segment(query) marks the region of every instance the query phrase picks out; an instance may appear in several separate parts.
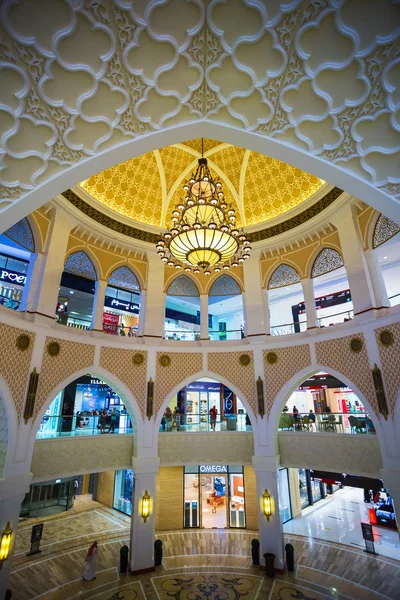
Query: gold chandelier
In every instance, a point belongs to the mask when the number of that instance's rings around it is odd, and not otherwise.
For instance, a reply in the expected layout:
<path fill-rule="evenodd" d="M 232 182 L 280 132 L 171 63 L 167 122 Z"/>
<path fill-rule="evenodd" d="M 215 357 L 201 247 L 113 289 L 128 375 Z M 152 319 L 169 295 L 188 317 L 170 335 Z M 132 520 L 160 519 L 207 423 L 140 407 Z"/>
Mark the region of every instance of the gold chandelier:
<path fill-rule="evenodd" d="M 161 259 L 169 266 L 189 272 L 199 273 L 202 269 L 205 275 L 211 275 L 211 266 L 215 272 L 236 267 L 249 257 L 251 248 L 250 243 L 244 231 L 236 227 L 236 214 L 234 208 L 225 201 L 221 183 L 213 179 L 207 163 L 207 159 L 202 156 L 198 161 L 197 170 L 183 186 L 185 197 L 177 204 L 172 212 L 172 226 L 157 243 L 157 252 Z"/>

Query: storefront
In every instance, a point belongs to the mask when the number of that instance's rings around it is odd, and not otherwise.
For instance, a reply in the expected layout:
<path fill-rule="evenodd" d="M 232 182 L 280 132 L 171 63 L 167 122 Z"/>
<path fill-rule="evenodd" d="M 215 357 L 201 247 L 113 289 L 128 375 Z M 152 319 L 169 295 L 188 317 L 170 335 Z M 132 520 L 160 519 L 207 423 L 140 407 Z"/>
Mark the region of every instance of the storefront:
<path fill-rule="evenodd" d="M 246 511 L 243 466 L 211 465 L 194 466 L 184 467 L 184 528 L 246 528 Z"/>
<path fill-rule="evenodd" d="M 26 494 L 21 506 L 21 516 L 37 517 L 53 515 L 71 509 L 74 503 L 75 487 L 75 477 L 70 477 L 43 482 L 31 485 L 28 492 Z"/>
<path fill-rule="evenodd" d="M 15 257 L 0 253 L 0 304 L 9 308 L 17 310 L 21 302 L 23 289 L 25 285 L 29 266 L 29 261 L 25 261 Z"/>
<path fill-rule="evenodd" d="M 140 304 L 140 293 L 132 292 L 112 286 L 108 286 L 106 292 L 104 305 L 103 322 L 103 329 L 106 333 L 124 335 L 131 337 L 136 336 L 138 331 Z"/>
<path fill-rule="evenodd" d="M 320 500 L 326 497 L 327 493 L 327 485 L 319 479 L 313 477 L 309 469 L 298 469 L 299 479 L 299 489 L 301 509 L 305 508 L 308 506 L 313 505 Z"/>
<path fill-rule="evenodd" d="M 133 470 L 129 469 L 125 470 L 115 471 L 113 508 L 128 515 L 132 515 L 132 507 L 134 488 L 134 475 Z"/>
<path fill-rule="evenodd" d="M 288 468 L 284 468 L 279 470 L 279 505 L 281 520 L 282 524 L 292 519 L 291 498 L 290 493 Z"/>

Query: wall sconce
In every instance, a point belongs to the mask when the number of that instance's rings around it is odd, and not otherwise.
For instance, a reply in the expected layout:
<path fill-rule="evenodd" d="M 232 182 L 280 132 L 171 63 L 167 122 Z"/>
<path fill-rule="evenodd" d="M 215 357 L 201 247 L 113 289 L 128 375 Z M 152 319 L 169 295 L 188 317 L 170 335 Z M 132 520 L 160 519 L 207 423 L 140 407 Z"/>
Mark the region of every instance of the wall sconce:
<path fill-rule="evenodd" d="M 142 517 L 144 521 L 145 522 L 146 522 L 148 517 L 149 517 L 150 511 L 150 497 L 147 490 L 146 490 L 143 496 L 142 501 Z"/>
<path fill-rule="evenodd" d="M 11 544 L 12 530 L 9 522 L 8 522 L 1 536 L 0 553 L 0 570 L 7 557 L 8 559 Z"/>
<path fill-rule="evenodd" d="M 267 490 L 266 489 L 263 495 L 263 507 L 264 513 L 268 521 L 270 520 L 270 517 L 272 513 L 271 502 L 271 497 Z"/>

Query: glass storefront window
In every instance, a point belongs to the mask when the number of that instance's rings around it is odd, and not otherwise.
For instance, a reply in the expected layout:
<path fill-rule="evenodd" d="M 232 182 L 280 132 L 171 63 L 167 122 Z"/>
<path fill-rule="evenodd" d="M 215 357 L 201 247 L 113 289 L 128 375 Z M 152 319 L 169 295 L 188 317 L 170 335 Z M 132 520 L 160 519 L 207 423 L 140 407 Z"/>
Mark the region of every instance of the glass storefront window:
<path fill-rule="evenodd" d="M 199 477 L 198 473 L 192 474 L 184 474 L 184 528 L 199 528 Z"/>
<path fill-rule="evenodd" d="M 318 481 L 311 480 L 311 484 L 312 498 L 314 503 L 321 499 L 321 497 L 322 499 L 320 482 Z"/>
<path fill-rule="evenodd" d="M 229 473 L 229 526 L 232 528 L 246 528 L 245 509 L 244 482 L 244 478 L 243 474 Z"/>
<path fill-rule="evenodd" d="M 303 509 L 310 505 L 307 487 L 307 479 L 306 470 L 304 469 L 298 469 L 299 475 L 299 486 L 300 498 L 301 508 Z"/>
<path fill-rule="evenodd" d="M 279 506 L 281 518 L 282 523 L 289 521 L 292 517 L 289 484 L 288 469 L 279 469 Z"/>
<path fill-rule="evenodd" d="M 113 507 L 118 510 L 128 515 L 132 515 L 132 506 L 134 487 L 134 472 L 129 468 L 128 470 L 120 470 L 115 472 L 114 493 L 114 498 Z"/>

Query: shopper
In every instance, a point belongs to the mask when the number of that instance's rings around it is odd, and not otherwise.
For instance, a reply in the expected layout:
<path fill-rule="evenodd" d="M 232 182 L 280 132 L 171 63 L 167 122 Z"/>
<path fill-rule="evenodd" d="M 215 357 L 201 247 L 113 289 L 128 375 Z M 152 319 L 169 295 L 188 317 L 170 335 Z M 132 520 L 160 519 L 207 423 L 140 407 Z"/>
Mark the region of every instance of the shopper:
<path fill-rule="evenodd" d="M 168 406 L 165 412 L 165 414 L 166 428 L 167 432 L 172 430 L 172 423 L 173 415 L 171 410 Z"/>
<path fill-rule="evenodd" d="M 209 413 L 210 419 L 210 425 L 212 430 L 215 431 L 216 422 L 218 413 L 218 411 L 215 405 L 210 409 Z"/>
<path fill-rule="evenodd" d="M 316 417 L 314 412 L 312 411 L 314 410 L 309 410 L 309 416 L 308 414 L 309 422 L 310 426 L 311 424 L 311 431 L 316 431 L 316 427 L 315 425 L 316 421 Z"/>
<path fill-rule="evenodd" d="M 110 422 L 110 426 L 108 432 L 109 433 L 115 433 L 115 428 L 117 421 L 118 416 L 116 410 L 116 408 L 113 408 L 111 415 Z"/>
<path fill-rule="evenodd" d="M 177 432 L 178 431 L 180 430 L 180 411 L 178 407 L 176 406 L 174 410 L 173 417 Z"/>
<path fill-rule="evenodd" d="M 101 413 L 99 418 L 100 432 L 101 434 L 105 433 L 106 421 L 107 416 L 107 412 L 105 408 L 104 408 Z"/>
<path fill-rule="evenodd" d="M 96 564 L 97 556 L 99 551 L 97 542 L 95 541 L 90 547 L 88 551 L 86 556 L 85 561 L 87 565 L 83 574 L 82 577 L 84 580 L 89 581 L 96 579 Z"/>

